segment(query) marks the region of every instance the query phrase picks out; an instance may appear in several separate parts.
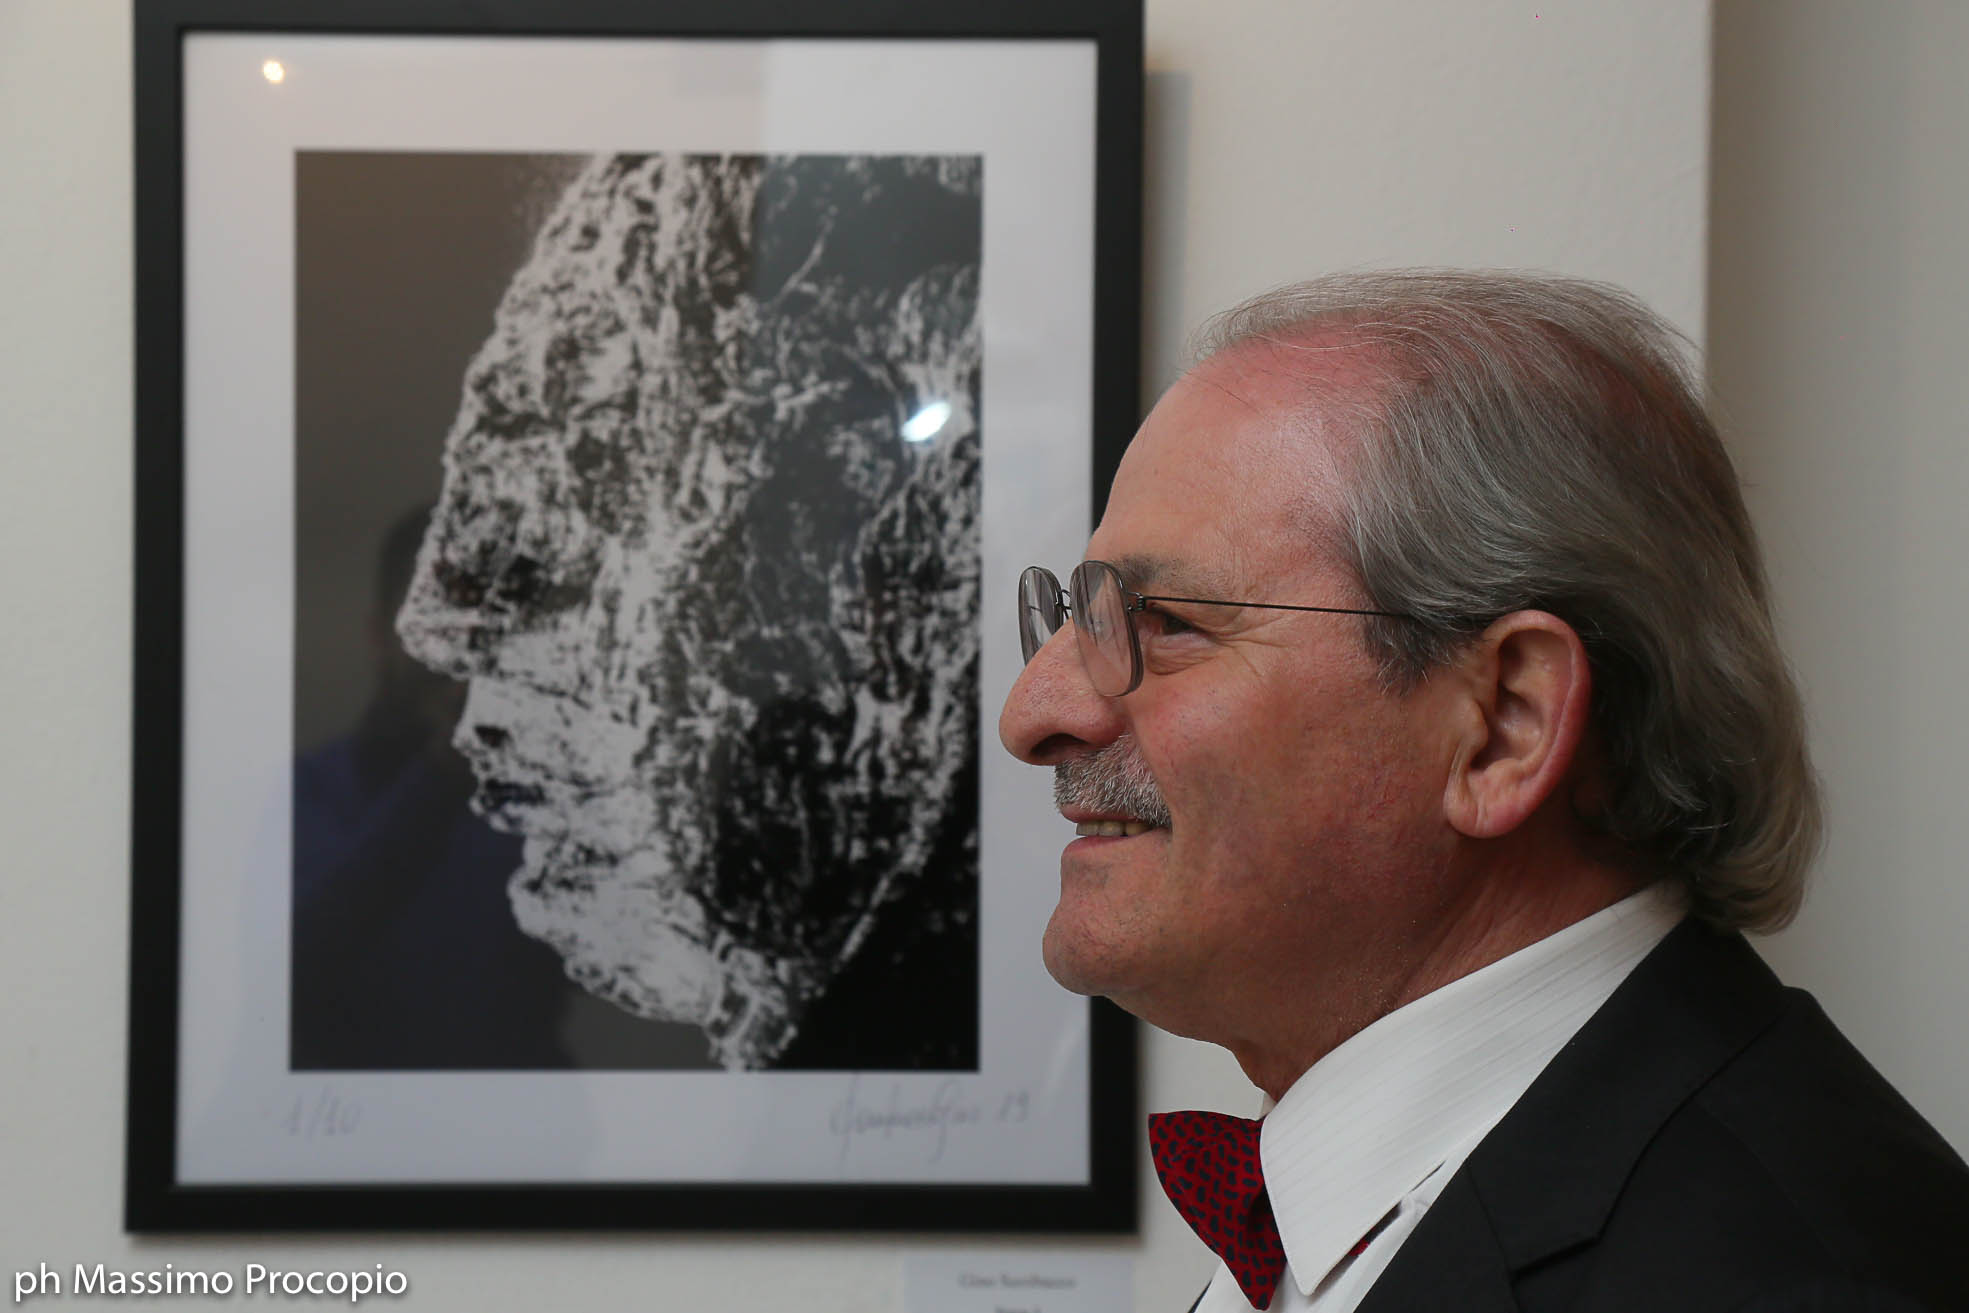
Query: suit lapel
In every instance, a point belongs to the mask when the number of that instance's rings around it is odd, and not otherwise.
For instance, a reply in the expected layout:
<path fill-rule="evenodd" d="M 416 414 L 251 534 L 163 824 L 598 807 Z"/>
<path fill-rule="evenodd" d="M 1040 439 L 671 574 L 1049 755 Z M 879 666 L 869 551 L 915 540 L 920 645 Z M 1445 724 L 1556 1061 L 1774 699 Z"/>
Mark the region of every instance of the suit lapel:
<path fill-rule="evenodd" d="M 1512 1274 L 1597 1237 L 1643 1149 L 1669 1116 L 1780 1013 L 1784 992 L 1775 977 L 1738 934 L 1720 934 L 1688 919 L 1663 940 L 1565 1047 L 1467 1160 L 1360 1306 L 1360 1313 L 1429 1309 L 1515 1310 Z"/>
<path fill-rule="evenodd" d="M 1358 1307 L 1357 1313 L 1512 1313 L 1519 1307 L 1511 1291 L 1510 1273 L 1480 1203 L 1465 1174 L 1460 1172 L 1446 1187 Z"/>

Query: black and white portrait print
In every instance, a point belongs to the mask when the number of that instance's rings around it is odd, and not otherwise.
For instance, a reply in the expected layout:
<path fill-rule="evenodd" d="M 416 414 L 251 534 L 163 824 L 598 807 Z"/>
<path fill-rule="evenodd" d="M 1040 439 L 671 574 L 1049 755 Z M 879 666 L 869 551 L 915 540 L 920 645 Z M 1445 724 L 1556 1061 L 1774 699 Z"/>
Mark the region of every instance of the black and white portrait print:
<path fill-rule="evenodd" d="M 408 156 L 308 153 L 299 162 L 299 597 L 292 1060 L 295 1067 L 643 1067 L 967 1069 L 977 1066 L 978 690 L 981 168 L 976 157 L 809 155 Z M 452 181 L 513 235 L 480 261 L 480 305 L 451 327 L 450 414 L 437 427 L 353 417 L 340 387 L 380 386 L 359 372 L 403 368 L 377 337 L 421 354 L 397 319 L 425 316 L 424 268 L 457 258 L 443 233 L 467 221 Z M 382 527 L 364 547 L 336 535 L 353 499 Z M 362 634 L 364 692 L 334 691 L 354 632 Z M 331 596 L 340 597 L 342 638 L 309 641 Z"/>

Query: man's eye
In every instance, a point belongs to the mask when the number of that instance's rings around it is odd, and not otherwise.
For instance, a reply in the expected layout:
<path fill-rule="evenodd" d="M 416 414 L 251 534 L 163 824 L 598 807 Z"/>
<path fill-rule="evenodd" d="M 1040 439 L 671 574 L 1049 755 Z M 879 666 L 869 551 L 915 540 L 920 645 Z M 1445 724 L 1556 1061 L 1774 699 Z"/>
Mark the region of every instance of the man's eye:
<path fill-rule="evenodd" d="M 1183 618 L 1158 606 L 1151 606 L 1144 611 L 1144 618 L 1148 623 L 1148 627 L 1155 636 L 1165 637 L 1195 632 L 1195 627 Z"/>

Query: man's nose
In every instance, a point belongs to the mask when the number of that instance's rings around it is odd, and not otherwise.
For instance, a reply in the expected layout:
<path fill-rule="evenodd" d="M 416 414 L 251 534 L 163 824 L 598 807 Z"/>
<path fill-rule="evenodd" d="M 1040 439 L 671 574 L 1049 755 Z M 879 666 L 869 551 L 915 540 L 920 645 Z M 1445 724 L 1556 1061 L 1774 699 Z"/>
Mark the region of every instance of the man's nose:
<path fill-rule="evenodd" d="M 1025 666 L 1009 693 L 998 724 L 1001 743 L 1012 755 L 1030 764 L 1049 765 L 1105 746 L 1123 731 L 1119 699 L 1105 697 L 1095 691 L 1077 651 L 1077 638 L 1070 623 L 1054 633 Z"/>
<path fill-rule="evenodd" d="M 395 631 L 406 652 L 423 666 L 454 679 L 470 679 L 484 671 L 492 646 L 484 612 L 456 604 L 437 576 L 443 564 L 434 560 L 422 560 L 395 620 Z"/>

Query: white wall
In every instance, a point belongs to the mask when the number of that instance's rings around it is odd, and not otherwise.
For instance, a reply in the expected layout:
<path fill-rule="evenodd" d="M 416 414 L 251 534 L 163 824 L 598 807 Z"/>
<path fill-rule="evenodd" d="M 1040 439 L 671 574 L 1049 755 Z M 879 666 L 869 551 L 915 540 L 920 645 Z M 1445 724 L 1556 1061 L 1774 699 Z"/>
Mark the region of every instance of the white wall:
<path fill-rule="evenodd" d="M 124 0 L 11 0 L 0 8 L 0 373 L 6 477 L 0 481 L 0 817 L 10 848 L 0 886 L 0 1268 L 103 1260 L 123 1267 L 388 1264 L 411 1273 L 421 1308 L 723 1307 L 735 1278 L 744 1303 L 829 1311 L 900 1309 L 900 1258 L 926 1241 L 881 1238 L 807 1241 L 630 1237 L 131 1241 L 120 1234 L 130 634 L 130 33 Z M 1175 373 L 1184 335 L 1201 317 L 1269 284 L 1340 266 L 1417 262 L 1540 265 L 1624 282 L 1697 334 L 1703 325 L 1709 29 L 1704 0 L 1518 3 L 1453 0 L 1151 0 L 1146 368 L 1155 383 Z M 1946 693 L 1945 590 L 1933 586 L 1925 609 L 1888 577 L 1911 559 L 1912 522 L 1863 519 L 1847 535 L 1878 556 L 1877 569 L 1815 563 L 1783 578 L 1788 621 L 1803 640 L 1847 655 L 1806 669 L 1827 732 L 1865 737 L 1884 682 L 1901 719 L 1837 792 L 1853 836 L 1834 855 L 1882 851 L 1863 837 L 1926 830 L 1890 849 L 1909 878 L 1938 876 L 1948 817 L 1928 818 L 1928 799 L 1867 792 L 1873 768 L 1946 762 L 1921 692 Z M 1941 1034 L 1947 974 L 1915 978 L 1894 927 L 1921 924 L 1910 909 L 1864 944 L 1891 990 L 1849 971 L 1834 1011 L 1893 1043 L 1900 999 L 1926 998 L 1922 1024 Z M 1251 1109 L 1254 1096 L 1217 1052 L 1156 1037 L 1145 1046 L 1148 1105 Z M 1141 1309 L 1184 1308 L 1209 1263 L 1159 1198 L 1144 1198 L 1144 1240 L 1105 1246 L 1137 1255 Z M 1798 490 L 1773 512 L 1775 551 L 1813 548 L 1805 528 L 1850 519 L 1819 472 L 1768 454 L 1793 431 L 1785 412 L 1758 426 L 1760 456 Z M 1924 515 L 1943 516 L 1940 446 L 1860 471 L 1879 501 L 1920 495 Z M 1912 372 L 1941 351 L 1882 351 L 1883 378 L 1935 384 L 1925 411 L 1939 423 L 1950 379 Z M 1789 340 L 1753 295 L 1718 311 L 1716 331 Z M 1805 354 L 1731 380 L 1785 386 L 1814 363 Z M 1885 59 L 1860 71 L 1879 96 L 1914 96 Z M 1948 45 L 1909 43 L 1938 89 L 1946 82 Z M 1917 295 L 1904 276 L 1863 326 L 1898 331 L 1894 295 Z M 1808 61 L 1770 71 L 1792 102 L 1807 93 Z M 1868 237 L 1828 223 L 1816 240 L 1850 256 Z M 1772 123 L 1773 148 L 1810 160 L 1816 143 Z M 1872 425 L 1893 447 L 1917 418 L 1911 401 L 1903 425 Z M 1868 680 L 1875 643 L 1892 644 L 1883 680 Z M 1890 629 L 1878 640 L 1847 633 L 1845 617 Z M 1792 294 L 1773 263 L 1769 280 L 1789 317 Z M 1921 1049 L 1907 1042 L 1899 1070 L 1917 1076 Z M 1955 1075 L 1952 1131 L 1969 1132 Z M 1946 1072 L 1922 1089 L 1949 1093 Z M 1946 224 L 1919 230 L 1939 246 Z M 1873 8 L 1868 22 L 1906 25 Z"/>
<path fill-rule="evenodd" d="M 1815 990 L 1837 1023 L 1961 1151 L 1969 1151 L 1969 1072 L 1961 1011 L 1969 995 L 1961 938 L 1969 919 L 1968 690 L 1960 670 L 1969 642 L 1969 373 L 1962 358 L 1969 349 L 1969 153 L 1963 145 L 1969 98 L 1958 64 L 1969 47 L 1969 6 L 1946 0 L 1877 5 L 1812 0 L 1784 5 L 1725 3 L 1718 8 L 1709 331 L 1712 388 L 1725 413 L 1768 556 L 1789 649 L 1807 694 L 1816 760 L 1825 779 L 1832 829 L 1813 895 L 1797 925 L 1765 948 L 1786 978 Z"/>

